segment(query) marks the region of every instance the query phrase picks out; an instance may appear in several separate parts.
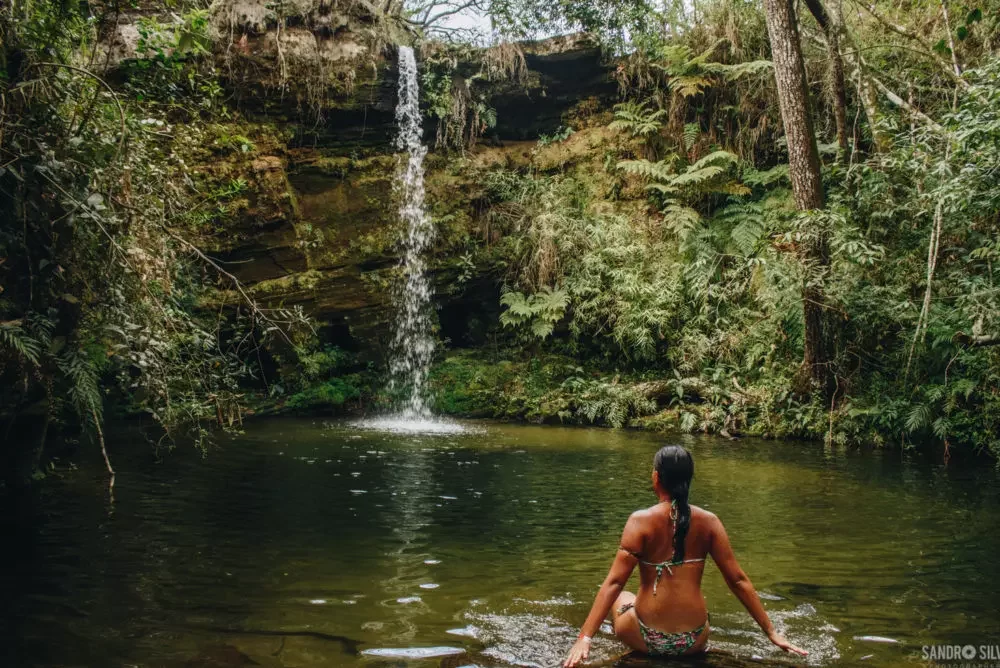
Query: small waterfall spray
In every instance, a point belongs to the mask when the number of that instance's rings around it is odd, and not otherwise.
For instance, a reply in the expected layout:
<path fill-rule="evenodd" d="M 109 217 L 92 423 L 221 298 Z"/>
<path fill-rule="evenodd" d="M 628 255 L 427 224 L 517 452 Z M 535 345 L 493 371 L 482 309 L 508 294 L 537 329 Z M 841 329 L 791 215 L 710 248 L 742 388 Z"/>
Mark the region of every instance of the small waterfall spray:
<path fill-rule="evenodd" d="M 424 165 L 427 148 L 422 141 L 422 120 L 419 107 L 418 70 L 412 47 L 399 46 L 398 58 L 399 68 L 398 98 L 396 116 L 398 126 L 397 147 L 405 156 L 399 165 L 396 184 L 400 204 L 398 213 L 406 228 L 403 244 L 402 266 L 404 277 L 394 293 L 397 315 L 390 353 L 389 374 L 389 394 L 401 397 L 395 415 L 362 422 L 360 426 L 381 430 L 426 433 L 453 433 L 465 430 L 460 424 L 433 418 L 430 408 L 428 378 L 435 347 L 432 325 L 431 299 L 433 291 L 427 272 L 426 256 L 435 239 L 435 229 L 425 209 Z"/>
<path fill-rule="evenodd" d="M 425 255 L 434 241 L 435 230 L 425 210 L 424 170 L 423 163 L 428 149 L 422 142 L 422 121 L 419 105 L 419 90 L 415 55 L 411 47 L 400 45 L 398 54 L 399 68 L 398 99 L 396 114 L 398 127 L 397 148 L 408 155 L 400 166 L 397 183 L 400 200 L 399 216 L 406 226 L 402 262 L 405 279 L 396 299 L 398 313 L 392 345 L 390 367 L 390 393 L 403 393 L 399 416 L 405 420 L 425 420 L 431 418 L 427 381 L 435 346 L 430 312 L 432 289 L 426 270 Z"/>

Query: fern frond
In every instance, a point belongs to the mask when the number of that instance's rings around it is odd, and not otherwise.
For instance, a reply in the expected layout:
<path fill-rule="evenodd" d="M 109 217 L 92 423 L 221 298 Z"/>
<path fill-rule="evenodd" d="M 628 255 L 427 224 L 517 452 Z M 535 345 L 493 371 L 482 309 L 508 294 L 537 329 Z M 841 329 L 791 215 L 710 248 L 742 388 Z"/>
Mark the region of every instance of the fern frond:
<path fill-rule="evenodd" d="M 722 44 L 729 42 L 724 38 L 720 38 L 714 42 L 700 54 L 694 57 L 689 59 L 689 65 L 696 66 L 704 66 L 708 64 L 708 60 Z"/>
<path fill-rule="evenodd" d="M 684 126 L 683 135 L 685 150 L 690 151 L 697 139 L 700 133 L 700 125 L 697 123 L 689 123 Z"/>
<path fill-rule="evenodd" d="M 616 131 L 621 130 L 629 132 L 633 137 L 647 137 L 659 131 L 662 126 L 662 120 L 666 115 L 666 110 L 660 109 L 650 111 L 646 103 L 625 102 L 615 105 L 615 120 L 609 124 L 609 128 Z"/>
<path fill-rule="evenodd" d="M 744 170 L 742 180 L 751 187 L 756 186 L 761 186 L 766 187 L 788 179 L 789 175 L 789 166 L 786 164 L 781 164 L 767 170 L 759 171 L 752 169 Z"/>
<path fill-rule="evenodd" d="M 913 433 L 929 425 L 931 418 L 931 409 L 929 405 L 925 404 L 917 404 L 912 408 L 907 417 L 905 425 L 907 431 Z"/>
<path fill-rule="evenodd" d="M 667 181 L 672 179 L 675 175 L 672 164 L 666 160 L 662 160 L 655 163 L 643 159 L 641 160 L 628 160 L 617 162 L 617 168 L 627 173 L 638 175 L 651 180 L 660 181 Z"/>
<path fill-rule="evenodd" d="M 646 184 L 645 188 L 650 191 L 660 193 L 661 195 L 668 196 L 675 194 L 679 191 L 678 187 L 669 184 L 659 183 Z"/>
<path fill-rule="evenodd" d="M 698 75 L 684 75 L 672 79 L 670 83 L 673 89 L 684 98 L 692 97 L 702 93 L 712 82 L 705 77 Z"/>
<path fill-rule="evenodd" d="M 680 238 L 682 242 L 686 241 L 692 232 L 701 226 L 703 221 L 701 216 L 697 211 L 692 208 L 675 204 L 672 204 L 664 209 L 663 213 L 669 229 Z"/>
<path fill-rule="evenodd" d="M 691 166 L 688 170 L 697 170 L 709 165 L 725 165 L 734 164 L 738 161 L 738 157 L 734 154 L 728 151 L 722 150 L 718 150 L 704 156 Z"/>
<path fill-rule="evenodd" d="M 696 186 L 700 186 L 726 172 L 728 167 L 719 165 L 709 165 L 709 166 L 698 168 L 693 167 L 684 173 L 675 177 L 671 181 L 671 185 L 680 188 Z"/>
<path fill-rule="evenodd" d="M 728 81 L 732 82 L 745 77 L 769 75 L 773 66 L 772 61 L 761 60 L 753 61 L 728 65 L 712 63 L 713 67 L 709 70 L 722 76 Z"/>
<path fill-rule="evenodd" d="M 742 255 L 747 256 L 751 255 L 758 247 L 764 237 L 766 230 L 759 220 L 752 217 L 747 217 L 740 222 L 730 233 L 730 237 L 736 247 Z"/>
<path fill-rule="evenodd" d="M 57 363 L 59 369 L 69 382 L 69 389 L 68 394 L 73 408 L 84 423 L 89 422 L 95 414 L 100 421 L 102 414 L 103 402 L 99 387 L 99 373 L 95 363 L 81 350 L 69 349 L 58 358 Z"/>
<path fill-rule="evenodd" d="M 735 181 L 730 181 L 732 182 L 725 183 L 715 188 L 719 192 L 735 196 L 747 196 L 752 193 L 751 189 L 746 186 L 745 185 Z"/>
<path fill-rule="evenodd" d="M 0 323 L 0 351 L 6 351 L 20 357 L 34 365 L 38 366 L 42 350 L 42 343 L 23 329 L 21 320 L 4 323 Z"/>

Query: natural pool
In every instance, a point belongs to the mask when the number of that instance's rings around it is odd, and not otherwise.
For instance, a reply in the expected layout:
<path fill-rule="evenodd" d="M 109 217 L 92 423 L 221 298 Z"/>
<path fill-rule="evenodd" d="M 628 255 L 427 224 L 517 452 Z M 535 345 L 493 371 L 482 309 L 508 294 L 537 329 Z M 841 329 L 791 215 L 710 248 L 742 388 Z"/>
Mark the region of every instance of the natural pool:
<path fill-rule="evenodd" d="M 158 462 L 126 431 L 110 447 L 118 471 L 114 508 L 109 508 L 96 465 L 43 485 L 2 519 L 4 627 L 0 666 L 243 666 L 397 666 L 556 666 L 570 645 L 613 556 L 628 512 L 653 502 L 648 479 L 652 454 L 662 441 L 649 433 L 478 423 L 472 433 L 433 436 L 393 435 L 304 419 L 270 419 L 249 423 L 247 436 L 223 441 L 205 457 L 179 449 Z M 809 664 L 886 666 L 920 662 L 922 644 L 1000 644 L 1000 480 L 990 467 L 949 465 L 904 453 L 831 450 L 819 444 L 683 438 L 696 460 L 692 501 L 717 513 L 726 523 L 735 549 L 777 623 L 792 641 L 810 650 Z M 791 661 L 772 651 L 710 563 L 703 582 L 715 629 L 711 645 L 748 664 L 753 656 Z M 449 648 L 453 655 L 418 661 L 400 658 L 416 648 Z M 605 635 L 595 641 L 595 660 L 615 658 L 622 649 Z M 734 659 L 716 655 L 706 665 L 730 665 Z"/>

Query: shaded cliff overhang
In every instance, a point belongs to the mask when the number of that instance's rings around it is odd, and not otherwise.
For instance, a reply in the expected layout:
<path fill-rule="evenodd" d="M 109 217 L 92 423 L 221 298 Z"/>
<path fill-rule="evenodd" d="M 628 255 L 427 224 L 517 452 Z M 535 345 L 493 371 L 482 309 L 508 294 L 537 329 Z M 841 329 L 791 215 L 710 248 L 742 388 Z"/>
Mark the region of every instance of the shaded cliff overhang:
<path fill-rule="evenodd" d="M 333 3 L 329 0 L 288 0 L 279 17 L 269 0 L 225 0 L 213 3 L 211 12 L 215 73 L 233 104 L 252 120 L 281 123 L 295 129 L 297 138 L 292 144 L 330 149 L 342 155 L 392 152 L 398 79 L 396 43 L 413 44 L 416 37 L 404 20 L 387 15 L 366 0 Z M 455 48 L 455 75 L 474 81 L 479 97 L 496 112 L 496 125 L 484 134 L 492 140 L 533 140 L 562 126 L 564 114 L 581 99 L 593 98 L 610 104 L 616 93 L 616 85 L 597 41 L 579 34 L 517 44 L 527 71 L 515 81 L 488 81 L 481 75 L 486 49 Z M 150 2 L 102 29 L 102 43 L 112 68 L 148 55 L 139 52 L 142 22 L 153 18 L 168 29 L 180 19 Z M 436 119 L 427 121 L 427 139 L 435 135 Z M 451 48 L 423 42 L 420 51 Z"/>
<path fill-rule="evenodd" d="M 587 35 L 577 34 L 520 44 L 530 76 L 531 86 L 510 85 L 493 93 L 489 99 L 497 114 L 497 125 L 491 135 L 500 140 L 533 140 L 544 134 L 552 134 L 562 126 L 564 115 L 582 100 L 595 97 L 601 104 L 611 105 L 617 94 L 617 85 L 612 76 L 612 71 L 598 43 Z"/>

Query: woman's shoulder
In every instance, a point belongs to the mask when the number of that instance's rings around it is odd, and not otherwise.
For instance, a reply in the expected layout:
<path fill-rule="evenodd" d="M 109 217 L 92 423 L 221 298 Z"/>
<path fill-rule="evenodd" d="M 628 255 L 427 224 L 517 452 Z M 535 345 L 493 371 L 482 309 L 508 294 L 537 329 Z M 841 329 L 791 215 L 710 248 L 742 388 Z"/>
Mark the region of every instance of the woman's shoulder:
<path fill-rule="evenodd" d="M 665 514 L 664 506 L 657 504 L 649 507 L 638 509 L 631 514 L 629 518 L 629 522 L 641 523 L 652 519 L 656 519 Z M 692 520 L 713 524 L 720 522 L 719 518 L 713 513 L 698 506 L 690 505 Z"/>
<path fill-rule="evenodd" d="M 637 509 L 630 515 L 629 520 L 635 522 L 641 522 L 653 519 L 657 519 L 669 512 L 667 508 L 661 504 L 657 504 L 649 507 Z M 691 509 L 692 519 L 698 519 L 704 521 L 714 522 L 718 520 L 717 516 L 705 509 L 691 504 Z"/>
<path fill-rule="evenodd" d="M 721 523 L 718 517 L 712 512 L 698 506 L 692 505 L 691 504 L 692 520 L 709 526 L 713 526 Z"/>
<path fill-rule="evenodd" d="M 692 504 L 690 507 L 692 511 L 692 515 L 699 515 L 706 518 L 717 518 L 714 514 L 706 509 Z"/>

